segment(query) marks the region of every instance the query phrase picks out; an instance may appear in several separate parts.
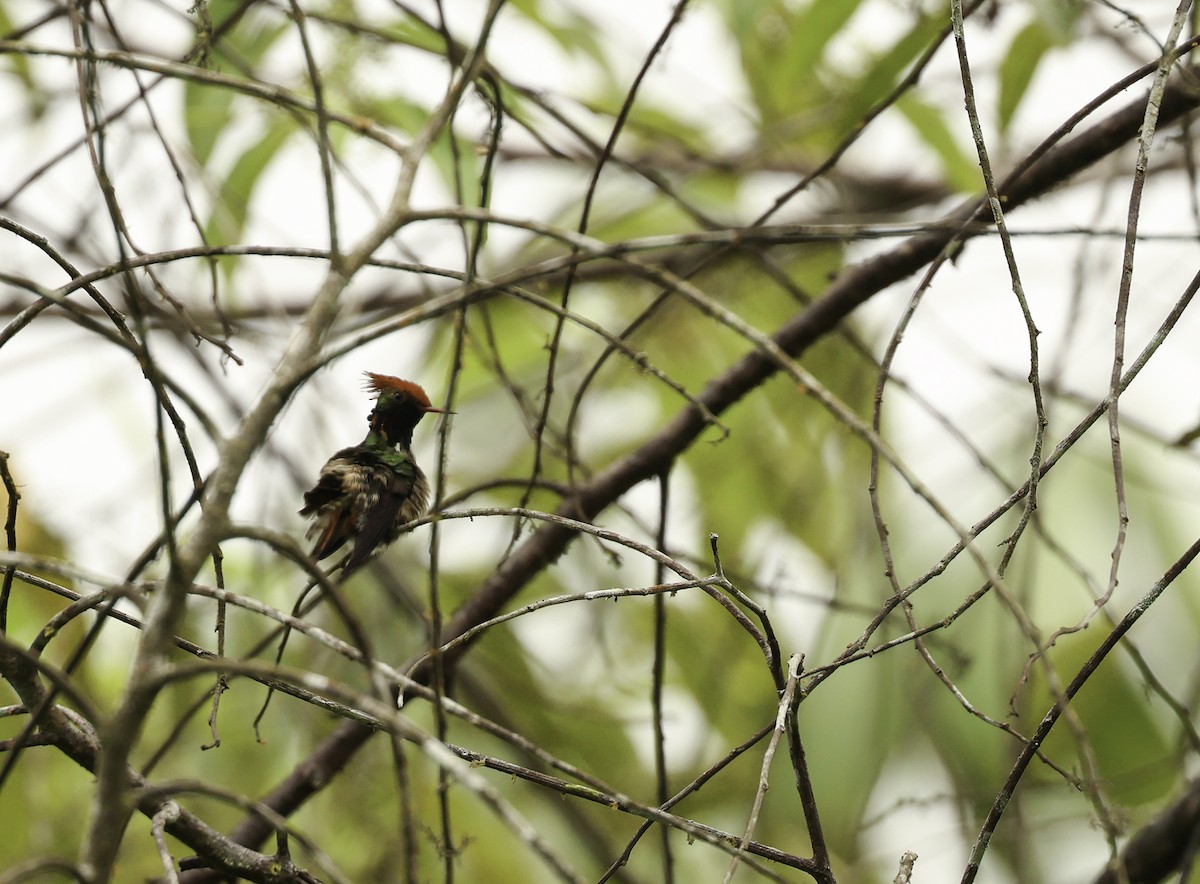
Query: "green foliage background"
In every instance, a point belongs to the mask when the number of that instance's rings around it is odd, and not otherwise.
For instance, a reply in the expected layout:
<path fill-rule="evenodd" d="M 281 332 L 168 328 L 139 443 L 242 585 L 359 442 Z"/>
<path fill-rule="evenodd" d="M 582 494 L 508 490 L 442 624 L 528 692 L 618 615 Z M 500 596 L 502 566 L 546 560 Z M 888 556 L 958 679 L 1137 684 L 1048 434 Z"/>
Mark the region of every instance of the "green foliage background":
<path fill-rule="evenodd" d="M 418 428 L 418 458 L 437 479 L 442 508 L 559 508 L 575 489 L 643 449 L 695 397 L 758 345 L 727 318 L 768 336 L 808 309 L 850 268 L 941 222 L 947 208 L 983 190 L 945 4 L 860 0 L 716 0 L 630 13 L 555 2 L 456 5 L 268 4 L 215 0 L 189 8 L 132 1 L 69 9 L 0 0 L 0 60 L 13 166 L 0 198 L 14 262 L 4 270 L 0 372 L 13 371 L 10 394 L 47 403 L 2 427 L 22 502 L 7 563 L 79 592 L 128 585 L 130 614 L 146 615 L 145 583 L 169 574 L 170 553 L 134 565 L 163 530 L 162 497 L 185 537 L 200 518 L 178 435 L 160 443 L 143 360 L 130 359 L 93 301 L 58 288 L 92 270 L 173 395 L 205 477 L 283 355 L 317 290 L 387 211 L 407 170 L 418 169 L 412 199 L 347 287 L 310 368 L 238 486 L 232 520 L 301 536 L 295 503 L 325 456 L 358 439 L 367 405 L 356 378 L 363 369 L 415 376 L 456 416 Z M 815 390 L 780 372 L 739 400 L 673 461 L 668 486 L 642 482 L 595 522 L 654 547 L 703 576 L 716 571 L 708 537 L 717 534 L 726 577 L 768 614 L 786 657 L 804 655 L 798 724 L 837 881 L 892 881 L 905 848 L 934 881 L 957 877 L 1014 760 L 1057 694 L 1196 535 L 1197 464 L 1188 443 L 1197 403 L 1186 315 L 1121 401 L 1119 461 L 1101 419 L 1047 473 L 1028 529 L 1017 503 L 974 539 L 993 569 L 1018 537 L 1001 592 L 968 555 L 951 555 L 958 534 L 885 462 L 874 476 L 868 426 L 961 525 L 974 526 L 1027 480 L 1037 437 L 1030 374 L 1048 406 L 1043 459 L 1106 393 L 1134 144 L 1011 221 L 1042 350 L 1034 363 L 996 237 L 972 239 L 925 293 L 912 278 L 881 293 L 798 357 Z M 696 779 L 776 717 L 780 699 L 759 647 L 720 605 L 695 587 L 656 597 L 571 601 L 487 629 L 452 673 L 451 696 L 527 741 L 524 747 L 413 700 L 401 714 L 449 744 L 556 776 L 534 746 L 649 808 Z M 985 881 L 1090 881 L 1118 847 L 1184 789 L 1197 754 L 1196 580 L 1185 572 L 1087 682 L 1025 776 L 985 853 Z M 427 755 L 377 736 L 288 820 L 348 880 L 552 881 L 547 865 L 462 781 L 447 785 Z M 966 32 L 992 166 L 1005 171 L 1078 106 L 1064 72 L 1104 51 L 1105 84 L 1159 57 L 1171 8 L 1123 16 L 1100 3 L 967 3 Z M 339 724 L 338 712 L 277 695 L 257 741 L 251 724 L 266 689 L 234 677 L 210 730 L 211 671 L 170 682 L 156 698 L 129 761 L 221 833 L 243 819 L 244 806 L 191 792 L 197 783 L 256 800 L 292 773 Z M 427 651 L 431 619 L 447 622 L 533 536 L 537 523 L 499 512 L 419 527 L 344 589 L 380 660 L 401 668 Z M 92 774 L 49 746 L 15 746 L 29 719 L 13 695 L 0 722 L 0 866 L 16 881 L 43 858 L 80 859 L 95 799 Z M 1143 348 L 1190 276 L 1196 220 L 1191 142 L 1177 127 L 1159 141 L 1143 216 L 1157 221 L 1135 276 L 1128 355 Z M 582 880 L 599 880 L 638 830 L 641 818 L 493 770 L 474 768 Z M 86 613 L 52 637 L 42 661 L 69 670 L 67 705 L 101 725 L 122 702 L 139 633 L 111 622 L 87 645 L 96 618 Z M 669 580 L 642 554 L 583 535 L 507 604 Z M 618 881 L 721 881 L 731 858 L 679 831 L 651 829 L 616 874 Z M 740 838 L 757 793 L 765 743 L 759 741 L 671 811 Z M 221 549 L 224 587 L 289 611 L 305 576 L 273 548 L 234 533 Z M 811 857 L 810 825 L 781 750 L 752 837 L 796 857 Z M 22 577 L 7 600 L 7 639 L 26 648 L 65 602 Z M 118 428 L 122 446 L 78 445 L 54 470 L 93 503 L 70 505 L 34 462 L 61 433 L 96 440 L 78 419 Z M 363 667 L 298 635 L 283 662 L 367 696 Z M 122 840 L 114 880 L 141 880 L 164 874 L 146 819 L 135 815 Z M 223 642 L 236 660 L 269 632 L 266 618 L 231 606 Z M 874 627 L 861 659 L 835 663 L 896 592 L 886 572 L 921 588 Z M 214 650 L 214 602 L 191 598 L 180 634 Z M 655 770 L 652 699 L 656 666 L 663 674 L 666 771 Z M 439 104 L 478 46 L 483 54 L 461 99 L 438 125 Z M 739 865 L 734 879 L 809 880 L 793 867 Z M 325 605 L 309 617 L 343 639 L 346 625 Z M 320 857 L 295 838 L 292 857 L 314 870 Z M 731 78 L 707 103 L 700 75 Z M 78 396 L 76 359 L 87 365 L 92 394 Z M 1118 544 L 1119 502 L 1129 511 L 1128 541 Z M 666 48 L 635 81 L 663 28 Z M 898 329 L 915 292 L 913 325 Z M 190 848 L 167 838 L 176 861 Z"/>

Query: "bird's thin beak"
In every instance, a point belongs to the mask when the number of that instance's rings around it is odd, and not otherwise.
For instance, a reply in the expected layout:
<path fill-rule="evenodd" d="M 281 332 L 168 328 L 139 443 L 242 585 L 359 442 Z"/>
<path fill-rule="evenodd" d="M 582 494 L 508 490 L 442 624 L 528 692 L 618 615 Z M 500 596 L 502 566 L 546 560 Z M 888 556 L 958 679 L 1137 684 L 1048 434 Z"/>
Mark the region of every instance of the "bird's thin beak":
<path fill-rule="evenodd" d="M 454 414 L 457 412 L 450 411 L 445 409 L 429 406 L 424 409 L 425 413 Z"/>

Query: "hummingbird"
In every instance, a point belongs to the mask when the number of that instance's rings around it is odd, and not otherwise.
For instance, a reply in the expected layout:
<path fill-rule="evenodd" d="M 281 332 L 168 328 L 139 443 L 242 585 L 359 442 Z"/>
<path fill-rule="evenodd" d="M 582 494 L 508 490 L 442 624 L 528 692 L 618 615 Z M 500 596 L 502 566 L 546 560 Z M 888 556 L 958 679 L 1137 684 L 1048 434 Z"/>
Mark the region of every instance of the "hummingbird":
<path fill-rule="evenodd" d="M 325 559 L 348 543 L 352 546 L 341 572 L 345 576 L 396 539 L 402 526 L 426 513 L 430 490 L 427 478 L 416 463 L 411 450 L 413 429 L 426 413 L 451 413 L 433 406 L 424 390 L 417 383 L 367 371 L 365 389 L 378 395 L 369 416 L 369 433 L 360 444 L 337 451 L 323 466 L 315 486 L 303 495 L 304 505 L 299 514 L 313 519 L 306 536 L 315 539 L 311 554 L 315 560 Z"/>

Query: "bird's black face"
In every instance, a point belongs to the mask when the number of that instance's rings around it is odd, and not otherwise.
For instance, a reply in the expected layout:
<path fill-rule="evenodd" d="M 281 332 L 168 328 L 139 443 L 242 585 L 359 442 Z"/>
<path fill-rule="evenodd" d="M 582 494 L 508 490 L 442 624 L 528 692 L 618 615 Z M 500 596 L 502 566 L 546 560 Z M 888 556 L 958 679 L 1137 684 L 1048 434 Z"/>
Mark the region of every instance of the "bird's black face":
<path fill-rule="evenodd" d="M 413 430 L 428 409 L 409 394 L 387 392 L 381 394 L 370 416 L 370 424 L 373 431 L 382 437 L 388 445 L 402 444 L 410 447 Z"/>

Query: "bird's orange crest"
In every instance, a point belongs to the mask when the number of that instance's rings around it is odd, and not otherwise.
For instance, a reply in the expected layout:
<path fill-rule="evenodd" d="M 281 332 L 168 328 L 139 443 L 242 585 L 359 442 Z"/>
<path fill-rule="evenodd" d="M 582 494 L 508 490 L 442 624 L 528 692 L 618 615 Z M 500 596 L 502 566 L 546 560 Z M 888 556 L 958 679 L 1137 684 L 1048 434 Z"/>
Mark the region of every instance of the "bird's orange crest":
<path fill-rule="evenodd" d="M 416 383 L 391 376 L 369 372 L 364 372 L 368 378 L 365 386 L 367 390 L 381 394 L 388 391 L 408 395 L 425 408 L 429 408 L 431 403 L 425 391 Z"/>

